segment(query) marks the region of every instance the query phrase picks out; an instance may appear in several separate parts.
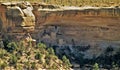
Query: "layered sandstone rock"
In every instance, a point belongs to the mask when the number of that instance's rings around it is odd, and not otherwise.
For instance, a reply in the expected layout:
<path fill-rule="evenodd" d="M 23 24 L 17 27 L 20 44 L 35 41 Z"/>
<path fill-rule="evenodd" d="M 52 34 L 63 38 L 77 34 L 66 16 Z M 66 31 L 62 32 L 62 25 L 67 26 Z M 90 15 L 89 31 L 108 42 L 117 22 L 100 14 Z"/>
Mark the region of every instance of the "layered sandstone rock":
<path fill-rule="evenodd" d="M 74 53 L 75 57 L 76 56 L 80 55 L 75 53 L 81 53 L 85 55 L 84 58 L 91 58 L 94 56 L 98 56 L 104 52 L 104 48 L 105 50 L 108 46 L 117 47 L 117 49 L 120 45 L 120 27 L 119 29 L 120 23 L 120 8 L 118 7 L 61 7 L 57 8 L 55 7 L 51 9 L 47 8 L 52 6 L 43 5 L 37 4 L 39 5 L 34 4 L 33 7 L 27 2 L 20 2 L 18 3 L 13 3 L 15 4 L 9 3 L 2 3 L 0 6 L 0 11 L 1 13 L 0 18 L 0 22 L 2 35 L 9 35 L 10 37 L 6 36 L 11 39 L 15 39 L 19 40 L 20 39 L 24 36 L 26 32 L 30 33 L 34 39 L 35 38 L 38 42 L 43 42 L 47 44 L 49 46 L 60 46 L 55 50 L 58 50 L 58 54 L 60 49 L 65 49 L 67 47 L 63 47 L 61 48 L 61 46 L 68 46 L 69 50 L 65 50 L 63 51 L 65 54 Z M 85 50 L 83 53 L 83 49 L 81 52 L 81 47 Z M 77 46 L 78 47 L 73 47 L 73 46 Z M 42 5 L 42 9 L 41 7 Z"/>
<path fill-rule="evenodd" d="M 118 7 L 63 7 L 59 9 L 40 9 L 39 7 L 38 11 L 34 11 L 34 12 L 36 19 L 36 26 L 35 26 L 37 33 L 35 33 L 34 32 L 33 37 L 39 40 L 39 42 L 43 42 L 47 44 L 49 46 L 60 46 L 56 50 L 58 53 L 59 55 L 62 46 L 70 46 L 68 47 L 70 50 L 71 51 L 67 50 L 66 49 L 63 54 L 66 54 L 70 56 L 70 52 L 72 53 L 82 53 L 84 56 L 84 58 L 90 58 L 97 57 L 102 54 L 103 54 L 106 48 L 110 46 L 114 47 L 115 48 L 119 48 L 120 44 L 120 27 L 119 29 L 120 23 L 120 8 Z M 85 48 L 86 50 L 84 52 L 79 49 L 81 47 L 83 47 L 83 49 Z M 77 56 L 78 58 L 79 54 L 73 54 Z M 74 47 L 74 46 L 78 46 L 79 47 Z M 88 47 L 89 45 L 90 47 L 89 49 Z M 64 47 L 64 49 L 67 48 L 65 47 Z M 72 45 L 72 49 L 71 47 Z M 87 47 L 88 49 L 86 49 Z"/>
<path fill-rule="evenodd" d="M 36 17 L 36 30 L 40 28 L 38 27 L 44 26 L 44 27 L 42 31 L 45 31 L 41 33 L 45 33 L 52 38 L 53 38 L 52 34 L 55 33 L 54 36 L 56 39 L 61 38 L 67 41 L 67 40 L 69 41 L 65 44 L 72 44 L 72 40 L 74 40 L 76 44 L 76 45 L 80 45 L 80 41 L 84 41 L 83 40 L 90 42 L 87 40 L 96 41 L 103 41 L 101 40 L 110 41 L 118 41 L 120 40 L 120 36 L 119 32 L 120 28 L 119 29 L 120 23 L 119 25 L 120 19 L 120 8 L 110 7 L 107 8 L 107 7 L 104 8 L 103 6 L 102 8 L 98 7 L 78 8 L 73 9 L 73 7 L 71 10 L 69 6 L 67 10 L 65 6 L 65 8 L 53 10 L 49 9 L 48 10 L 44 9 L 38 9 L 38 11 L 34 11 L 34 13 Z M 59 38 L 56 38 L 57 37 Z"/>
<path fill-rule="evenodd" d="M 35 17 L 33 13 L 32 12 L 33 8 L 31 4 L 28 2 L 8 2 L 4 3 L 1 3 L 0 8 L 1 13 L 0 18 L 1 21 L 0 24 L 2 26 L 1 28 L 1 32 L 3 36 L 5 36 L 10 35 L 11 37 L 11 39 L 15 39 L 19 37 L 18 36 L 22 38 L 23 35 L 27 32 L 29 32 L 34 31 L 35 21 Z"/>
<path fill-rule="evenodd" d="M 18 2 L 18 6 L 10 7 L 9 6 L 7 13 L 8 11 L 8 16 L 11 18 L 14 18 L 12 19 L 13 21 L 13 22 L 17 23 L 16 26 L 28 27 L 32 27 L 35 26 L 35 17 L 33 13 L 32 12 L 33 9 L 31 5 L 27 4 L 29 2 L 27 2 L 24 4 L 24 1 L 22 4 L 20 3 L 22 5 L 27 5 L 26 6 L 26 8 L 22 8 L 21 6 L 20 7 Z M 17 12 L 18 12 L 18 13 L 17 14 Z M 14 14 L 14 15 L 13 16 L 13 14 Z M 15 20 L 15 18 L 16 18 L 16 19 Z"/>

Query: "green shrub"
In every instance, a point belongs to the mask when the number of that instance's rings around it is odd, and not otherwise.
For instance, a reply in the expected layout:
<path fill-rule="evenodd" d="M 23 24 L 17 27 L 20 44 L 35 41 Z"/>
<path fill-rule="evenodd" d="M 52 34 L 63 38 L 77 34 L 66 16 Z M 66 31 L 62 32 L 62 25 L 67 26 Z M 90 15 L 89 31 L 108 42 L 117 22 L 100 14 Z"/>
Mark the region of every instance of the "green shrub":
<path fill-rule="evenodd" d="M 26 69 L 30 70 L 31 66 L 30 62 L 28 61 L 24 63 L 25 68 L 28 68 Z"/>
<path fill-rule="evenodd" d="M 3 68 L 7 67 L 7 63 L 6 62 L 2 62 L 2 64 L 0 61 L 0 69 L 5 69 Z"/>
<path fill-rule="evenodd" d="M 46 58 L 45 61 L 48 66 L 50 63 L 50 58 Z"/>
<path fill-rule="evenodd" d="M 24 70 L 22 66 L 23 65 L 17 64 L 17 70 Z"/>
<path fill-rule="evenodd" d="M 38 48 L 41 50 L 46 49 L 46 45 L 42 43 L 38 43 L 37 45 L 37 49 Z"/>
<path fill-rule="evenodd" d="M 47 54 L 45 58 L 45 61 L 48 66 L 50 64 L 51 56 L 52 55 Z"/>
<path fill-rule="evenodd" d="M 6 50 L 2 49 L 0 49 L 0 58 L 3 58 L 4 56 L 7 52 Z"/>
<path fill-rule="evenodd" d="M 36 68 L 35 62 L 31 63 L 31 68 L 34 69 Z"/>
<path fill-rule="evenodd" d="M 48 48 L 47 50 L 49 54 L 55 55 L 54 49 L 52 48 Z"/>
<path fill-rule="evenodd" d="M 21 55 L 22 57 L 22 53 L 23 52 L 19 51 L 15 54 L 18 60 L 19 58 L 20 60 Z"/>
<path fill-rule="evenodd" d="M 42 64 L 44 62 L 42 60 L 43 54 L 42 54 L 39 52 L 37 52 L 35 56 L 35 60 L 36 59 L 40 61 L 38 62 Z"/>
<path fill-rule="evenodd" d="M 10 64 L 16 65 L 17 63 L 17 57 L 15 55 L 11 55 L 10 60 Z"/>
<path fill-rule="evenodd" d="M 10 42 L 9 44 L 8 42 L 7 48 L 9 49 L 6 49 L 10 52 L 14 52 L 12 51 L 17 50 L 17 44 L 14 42 Z"/>
<path fill-rule="evenodd" d="M 43 55 L 39 52 L 37 52 L 35 56 L 35 59 L 39 59 L 38 60 L 42 58 Z"/>
<path fill-rule="evenodd" d="M 99 70 L 99 66 L 98 63 L 95 63 L 93 66 L 93 70 Z"/>
<path fill-rule="evenodd" d="M 52 69 L 58 70 L 56 69 L 58 69 L 58 65 L 57 64 L 53 64 L 51 68 Z"/>
<path fill-rule="evenodd" d="M 24 41 L 20 41 L 18 44 L 19 46 L 19 50 L 23 52 L 24 50 L 25 52 L 25 46 L 26 48 L 25 43 Z"/>
<path fill-rule="evenodd" d="M 113 61 L 112 65 L 112 69 L 115 70 L 119 70 L 119 65 L 114 63 Z"/>
<path fill-rule="evenodd" d="M 66 67 L 66 68 L 70 68 L 71 67 L 71 63 L 70 63 L 69 59 L 66 59 L 68 58 L 64 55 L 62 58 L 62 60 L 64 64 Z"/>

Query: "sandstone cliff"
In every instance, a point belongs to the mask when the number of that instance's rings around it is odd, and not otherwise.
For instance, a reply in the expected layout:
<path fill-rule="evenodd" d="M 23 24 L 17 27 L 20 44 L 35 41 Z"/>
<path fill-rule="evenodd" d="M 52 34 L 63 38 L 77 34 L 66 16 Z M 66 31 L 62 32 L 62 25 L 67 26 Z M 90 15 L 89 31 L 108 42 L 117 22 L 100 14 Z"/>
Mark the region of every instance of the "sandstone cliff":
<path fill-rule="evenodd" d="M 33 33 L 33 37 L 37 39 L 41 42 L 43 42 L 50 46 L 58 45 L 59 46 L 69 46 L 70 51 L 64 51 L 66 55 L 67 54 L 71 51 L 73 54 L 73 52 L 75 53 L 80 52 L 84 54 L 85 54 L 84 58 L 88 58 L 97 57 L 102 54 L 103 54 L 106 48 L 110 46 L 119 48 L 120 44 L 120 32 L 119 34 L 120 28 L 119 29 L 120 23 L 120 8 L 118 7 L 81 7 L 64 7 L 60 9 L 38 9 L 38 11 L 33 11 L 35 15 L 36 19 L 36 25 L 35 27 L 38 32 L 34 34 Z M 80 51 L 79 47 L 70 47 L 73 46 L 81 46 L 84 48 L 91 46 L 86 52 L 84 52 Z M 61 49 L 57 50 L 58 51 Z M 77 52 L 76 51 L 77 48 Z"/>
<path fill-rule="evenodd" d="M 106 48 L 110 46 L 111 46 L 116 49 L 119 48 L 120 44 L 120 19 L 120 8 L 118 7 L 53 7 L 56 9 L 50 9 L 48 8 L 52 6 L 43 7 L 44 5 L 42 7 L 42 9 L 40 5 L 33 4 L 33 9 L 31 5 L 23 4 L 25 3 L 21 3 L 19 4 L 11 7 L 11 4 L 6 6 L 6 4 L 4 4 L 0 5 L 0 9 L 1 13 L 0 18 L 0 25 L 2 25 L 2 35 L 6 35 L 4 33 L 5 30 L 6 32 L 6 34 L 13 38 L 13 37 L 21 39 L 23 35 L 27 32 L 29 32 L 33 38 L 37 40 L 37 42 L 41 42 L 45 43 L 49 46 L 57 46 L 56 51 L 58 54 L 62 51 L 59 50 L 62 50 L 64 54 L 68 55 L 71 59 L 75 59 L 76 58 L 81 54 L 85 55 L 84 56 L 84 58 L 90 58 L 97 57 L 102 54 L 103 54 Z M 73 53 L 73 58 L 68 54 Z M 70 50 L 63 50 L 67 48 L 63 46 L 68 46 L 66 47 Z"/>
<path fill-rule="evenodd" d="M 0 18 L 1 22 L 0 25 L 2 26 L 1 28 L 1 32 L 2 36 L 6 37 L 6 35 L 11 35 L 11 39 L 16 39 L 17 36 L 22 35 L 26 32 L 30 32 L 34 30 L 35 22 L 35 17 L 33 13 L 32 12 L 33 8 L 31 4 L 28 2 L 8 2 L 4 3 L 1 3 L 0 8 L 1 13 Z"/>

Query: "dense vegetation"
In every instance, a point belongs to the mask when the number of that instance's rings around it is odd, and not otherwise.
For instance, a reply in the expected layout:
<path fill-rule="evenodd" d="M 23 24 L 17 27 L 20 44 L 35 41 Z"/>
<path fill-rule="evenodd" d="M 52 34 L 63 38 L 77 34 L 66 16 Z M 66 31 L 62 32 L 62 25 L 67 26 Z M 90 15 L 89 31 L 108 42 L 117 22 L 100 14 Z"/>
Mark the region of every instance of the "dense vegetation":
<path fill-rule="evenodd" d="M 63 5 L 67 5 L 71 6 L 69 5 L 74 6 L 87 6 L 85 5 L 89 6 L 87 5 L 94 6 L 107 6 L 116 5 L 120 5 L 120 0 L 22 0 L 24 1 L 37 2 L 44 2 L 50 4 Z M 10 0 L 13 1 L 22 1 L 20 0 Z M 5 0 L 3 1 L 7 1 L 9 0 Z M 2 1 L 3 0 L 1 0 L 1 1 Z"/>
<path fill-rule="evenodd" d="M 38 43 L 36 46 L 34 43 L 34 45 L 30 42 L 29 42 L 25 44 L 25 42 L 24 41 L 18 42 L 12 42 L 4 41 L 4 45 L 5 45 L 4 47 L 0 47 L 0 70 L 3 69 L 8 70 L 13 69 L 20 70 L 29 69 L 27 70 L 36 69 L 70 69 L 71 65 L 69 61 L 66 56 L 63 56 L 63 59 L 58 59 L 58 58 L 55 54 L 53 48 L 47 48 L 45 44 L 41 43 Z"/>

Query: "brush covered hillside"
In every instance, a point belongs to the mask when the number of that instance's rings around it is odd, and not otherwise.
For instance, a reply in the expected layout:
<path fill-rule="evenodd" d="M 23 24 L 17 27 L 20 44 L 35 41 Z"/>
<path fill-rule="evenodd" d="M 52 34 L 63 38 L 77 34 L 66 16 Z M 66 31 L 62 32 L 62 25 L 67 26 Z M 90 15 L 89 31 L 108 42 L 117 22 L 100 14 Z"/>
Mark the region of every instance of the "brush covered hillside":
<path fill-rule="evenodd" d="M 65 69 L 70 69 L 71 65 L 69 61 L 66 57 L 67 56 L 63 56 L 61 60 L 59 59 L 58 58 L 55 54 L 53 49 L 51 48 L 47 48 L 45 44 L 39 43 L 36 45 L 37 44 L 33 44 L 30 42 L 25 45 L 25 42 L 21 41 L 22 42 L 11 42 L 5 41 L 4 43 L 4 47 L 1 47 L 0 45 L 0 70 L 2 69 L 5 70 L 25 70 L 23 69 L 30 70 L 34 70 L 49 69 L 54 69 L 56 70 L 61 69 L 65 70 L 63 69 L 67 70 Z"/>

